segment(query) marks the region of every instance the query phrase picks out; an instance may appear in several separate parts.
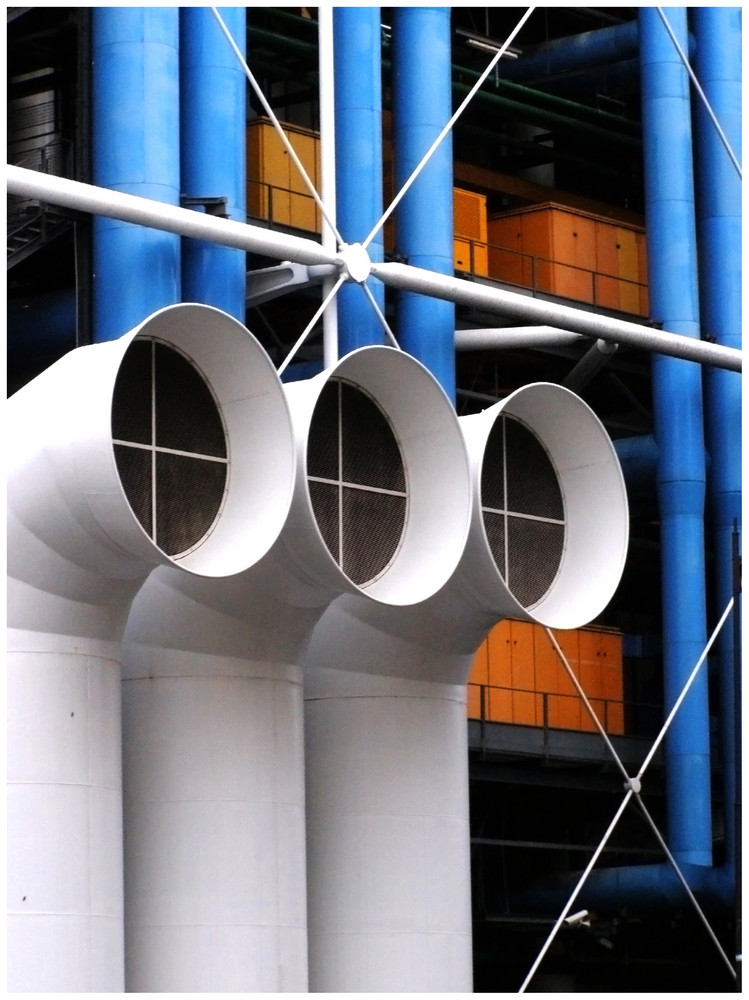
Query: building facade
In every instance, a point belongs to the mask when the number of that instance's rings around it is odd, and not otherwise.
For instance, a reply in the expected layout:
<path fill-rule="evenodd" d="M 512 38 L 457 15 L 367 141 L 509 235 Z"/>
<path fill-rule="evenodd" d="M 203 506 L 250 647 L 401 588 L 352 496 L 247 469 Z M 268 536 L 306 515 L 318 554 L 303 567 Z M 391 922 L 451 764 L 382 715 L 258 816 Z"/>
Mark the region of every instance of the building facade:
<path fill-rule="evenodd" d="M 741 8 L 413 8 L 8 8 L 8 384 L 11 412 L 8 705 L 8 988 L 14 991 L 257 992 L 734 991 L 740 983 L 741 130 Z"/>

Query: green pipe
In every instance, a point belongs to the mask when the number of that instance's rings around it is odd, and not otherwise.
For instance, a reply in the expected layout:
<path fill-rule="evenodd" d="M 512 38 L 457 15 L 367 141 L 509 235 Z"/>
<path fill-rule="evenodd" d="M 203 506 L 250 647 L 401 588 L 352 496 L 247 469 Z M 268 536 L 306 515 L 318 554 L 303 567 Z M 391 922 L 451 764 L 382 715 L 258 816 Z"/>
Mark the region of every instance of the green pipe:
<path fill-rule="evenodd" d="M 518 116 L 528 122 L 542 126 L 554 126 L 579 131 L 592 137 L 610 141 L 636 149 L 640 149 L 639 124 L 609 113 L 596 110 L 566 99 L 546 94 L 518 84 L 500 81 L 498 88 L 502 93 L 479 90 L 476 95 L 476 99 L 492 104 Z M 309 57 L 316 67 L 317 44 L 286 36 L 251 24 L 249 29 L 251 41 L 249 52 L 259 43 L 276 44 Z M 463 94 L 468 93 L 472 86 L 460 82 L 456 77 L 471 75 L 478 78 L 479 74 L 466 68 L 453 65 L 453 90 Z M 306 19 L 284 14 L 284 19 L 307 25 Z M 390 63 L 383 59 L 383 68 L 390 68 Z M 597 123 L 582 120 L 594 116 Z M 631 134 L 622 135 L 622 128 Z M 525 97 L 525 102 L 516 98 Z"/>

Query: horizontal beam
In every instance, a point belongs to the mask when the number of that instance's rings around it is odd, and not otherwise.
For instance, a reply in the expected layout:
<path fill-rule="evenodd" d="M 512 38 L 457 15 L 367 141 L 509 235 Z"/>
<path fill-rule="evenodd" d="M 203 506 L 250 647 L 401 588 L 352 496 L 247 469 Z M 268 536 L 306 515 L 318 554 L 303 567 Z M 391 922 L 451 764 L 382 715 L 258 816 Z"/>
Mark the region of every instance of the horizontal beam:
<path fill-rule="evenodd" d="M 593 338 L 738 372 L 742 371 L 742 351 L 564 305 L 403 264 L 369 263 L 369 273 L 386 285 L 422 294 L 519 320 L 528 324 L 550 326 Z M 64 206 L 70 209 L 111 218 L 301 264 L 333 264 L 344 272 L 348 268 L 343 254 L 325 248 L 315 241 L 244 223 L 217 218 L 187 209 L 14 166 L 8 165 L 5 172 L 8 194 Z"/>
<path fill-rule="evenodd" d="M 94 215 L 103 216 L 263 255 L 304 264 L 336 264 L 336 255 L 315 241 L 240 222 L 218 218 L 192 210 L 15 166 L 7 165 L 6 176 L 8 194 L 51 203 Z"/>
<path fill-rule="evenodd" d="M 546 301 L 518 293 L 398 263 L 371 264 L 371 274 L 386 285 L 450 301 L 457 304 L 516 318 L 530 324 L 557 327 L 592 338 L 630 346 L 639 349 L 739 372 L 742 366 L 742 351 L 565 305 Z"/>

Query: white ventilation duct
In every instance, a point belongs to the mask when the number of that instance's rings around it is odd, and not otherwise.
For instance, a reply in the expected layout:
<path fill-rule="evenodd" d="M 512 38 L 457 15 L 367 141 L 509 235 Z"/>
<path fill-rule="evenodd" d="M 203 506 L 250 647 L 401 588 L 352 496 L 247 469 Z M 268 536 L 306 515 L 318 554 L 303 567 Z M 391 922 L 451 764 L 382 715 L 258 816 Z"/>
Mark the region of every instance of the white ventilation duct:
<path fill-rule="evenodd" d="M 154 572 L 135 600 L 125 636 L 124 743 L 127 990 L 132 991 L 304 992 L 308 989 L 302 661 L 313 628 L 332 600 L 347 592 L 363 604 L 398 606 L 425 600 L 450 578 L 463 550 L 470 520 L 471 497 L 468 458 L 457 418 L 441 388 L 419 361 L 389 347 L 364 347 L 314 378 L 285 386 L 296 438 L 297 474 L 293 502 L 281 537 L 255 566 L 231 579 L 203 582 L 166 567 Z"/>
<path fill-rule="evenodd" d="M 593 412 L 570 391 L 554 384 L 525 386 L 482 413 L 461 419 L 471 461 L 474 496 L 471 527 L 464 555 L 455 574 L 435 596 L 412 608 L 384 608 L 347 594 L 332 604 L 315 629 L 304 666 L 307 799 L 310 987 L 313 992 L 472 992 L 472 967 L 467 749 L 466 684 L 473 656 L 490 627 L 506 616 L 558 628 L 579 627 L 597 616 L 608 603 L 621 577 L 628 540 L 628 510 L 623 480 L 611 441 Z M 439 548 L 438 533 L 430 543 Z"/>
<path fill-rule="evenodd" d="M 120 681 L 121 638 L 132 600 L 155 565 L 179 566 L 185 578 L 238 573 L 263 553 L 281 530 L 290 501 L 294 472 L 290 419 L 278 378 L 259 345 L 238 322 L 207 306 L 179 305 L 158 312 L 120 340 L 74 350 L 10 398 L 6 418 L 13 431 L 8 440 L 8 759 L 8 987 L 11 991 L 118 992 L 124 989 Z"/>

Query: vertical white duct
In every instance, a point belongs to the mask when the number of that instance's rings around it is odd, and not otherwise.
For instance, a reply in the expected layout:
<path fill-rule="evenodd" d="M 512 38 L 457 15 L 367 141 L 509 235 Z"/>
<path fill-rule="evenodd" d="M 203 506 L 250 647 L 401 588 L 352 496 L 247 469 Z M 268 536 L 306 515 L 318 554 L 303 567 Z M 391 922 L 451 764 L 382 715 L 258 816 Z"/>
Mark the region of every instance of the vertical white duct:
<path fill-rule="evenodd" d="M 283 524 L 293 481 L 290 425 L 280 384 L 259 345 L 238 322 L 207 306 L 182 305 L 160 310 L 120 340 L 74 350 L 18 392 L 8 402 L 8 491 L 7 829 L 8 901 L 7 948 L 8 990 L 28 992 L 118 992 L 124 989 L 120 678 L 121 638 L 132 600 L 155 565 L 179 566 L 185 578 L 238 573 L 267 549 Z M 271 498 L 258 485 L 270 481 L 276 488 Z M 260 431 L 265 438 L 262 454 L 254 443 Z"/>
<path fill-rule="evenodd" d="M 332 599 L 351 592 L 364 604 L 401 605 L 425 600 L 451 576 L 462 552 L 468 530 L 471 495 L 467 455 L 457 419 L 443 391 L 425 368 L 406 354 L 383 346 L 358 349 L 312 380 L 285 385 L 296 439 L 297 478 L 291 509 L 279 539 L 256 565 L 231 579 L 203 582 L 167 568 L 155 571 L 135 600 L 125 636 L 124 745 L 127 988 L 135 992 L 172 991 L 305 992 L 308 988 L 302 661 L 312 630 Z"/>
<path fill-rule="evenodd" d="M 562 386 L 538 384 L 524 387 L 482 413 L 461 419 L 471 462 L 474 493 L 471 526 L 464 555 L 453 577 L 431 598 L 411 608 L 383 608 L 346 594 L 331 605 L 315 630 L 304 665 L 308 854 L 310 988 L 315 992 L 471 992 L 472 964 L 465 687 L 473 655 L 489 628 L 505 616 L 532 621 L 556 628 L 575 628 L 594 618 L 608 603 L 620 579 L 628 541 L 628 512 L 623 480 L 611 442 L 592 410 Z M 429 542 L 436 549 L 440 544 L 439 532 Z"/>

